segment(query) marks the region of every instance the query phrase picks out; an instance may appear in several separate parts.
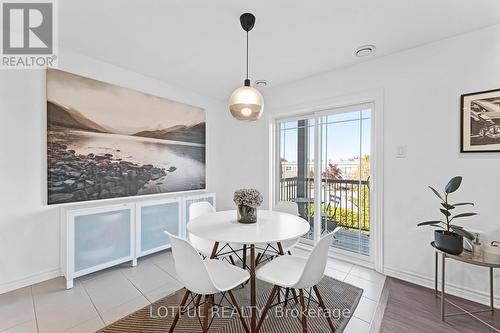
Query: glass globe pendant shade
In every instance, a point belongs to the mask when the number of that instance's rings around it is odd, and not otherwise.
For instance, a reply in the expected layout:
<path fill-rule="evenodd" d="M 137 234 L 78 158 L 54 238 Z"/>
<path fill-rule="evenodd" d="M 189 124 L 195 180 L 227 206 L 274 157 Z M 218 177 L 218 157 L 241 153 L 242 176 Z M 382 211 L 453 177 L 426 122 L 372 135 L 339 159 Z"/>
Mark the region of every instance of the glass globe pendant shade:
<path fill-rule="evenodd" d="M 264 107 L 264 101 L 263 97 L 260 92 L 256 89 L 250 86 L 245 85 L 235 90 L 232 94 L 229 100 L 229 105 L 230 111 L 233 117 L 239 120 L 248 121 L 254 121 L 260 118 L 262 114 Z"/>

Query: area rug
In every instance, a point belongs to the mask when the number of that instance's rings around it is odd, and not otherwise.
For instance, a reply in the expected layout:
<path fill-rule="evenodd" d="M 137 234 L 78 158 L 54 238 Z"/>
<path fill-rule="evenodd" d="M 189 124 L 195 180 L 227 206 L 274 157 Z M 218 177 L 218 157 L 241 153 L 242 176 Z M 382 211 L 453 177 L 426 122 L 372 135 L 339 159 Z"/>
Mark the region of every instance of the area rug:
<path fill-rule="evenodd" d="M 179 304 L 185 292 L 183 289 L 104 328 L 99 332 L 108 333 L 126 333 L 168 332 Z M 332 278 L 325 276 L 318 286 L 322 297 L 330 312 L 333 323 L 338 333 L 343 331 L 360 300 L 363 290 L 359 288 Z M 285 307 L 276 307 L 270 310 L 259 332 L 264 333 L 303 332 L 298 311 L 299 305 L 292 301 Z M 245 332 L 237 315 L 230 316 L 230 310 L 220 310 L 213 320 L 209 330 L 210 333 L 222 333 Z M 309 307 L 312 317 L 308 317 L 308 332 L 331 332 L 323 312 L 319 311 L 317 306 L 314 302 L 310 302 Z M 183 315 L 177 324 L 174 332 L 187 333 L 202 332 L 199 320 L 193 313 Z M 261 281 L 257 281 L 257 305 L 259 310 L 263 308 L 272 289 L 271 285 Z M 249 303 L 249 283 L 243 288 L 235 289 L 234 294 L 241 307 L 249 314 L 248 308 Z M 249 327 L 249 318 L 246 319 Z M 216 297 L 216 303 L 220 299 Z"/>

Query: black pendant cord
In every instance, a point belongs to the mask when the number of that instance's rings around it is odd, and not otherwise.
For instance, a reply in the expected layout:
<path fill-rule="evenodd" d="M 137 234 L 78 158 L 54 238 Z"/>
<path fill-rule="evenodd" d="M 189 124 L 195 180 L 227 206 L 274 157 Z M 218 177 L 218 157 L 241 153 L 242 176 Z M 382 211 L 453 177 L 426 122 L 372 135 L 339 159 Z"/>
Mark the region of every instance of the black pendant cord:
<path fill-rule="evenodd" d="M 248 75 L 249 69 L 248 71 L 249 65 L 249 34 L 247 30 L 246 34 L 247 36 L 246 45 L 246 78 L 248 81 Z"/>
<path fill-rule="evenodd" d="M 249 73 L 249 31 L 254 27 L 255 21 L 255 17 L 253 14 L 249 13 L 245 13 L 240 16 L 240 22 L 242 27 L 245 32 L 246 30 L 246 76 L 244 82 L 244 86 L 250 86 Z"/>

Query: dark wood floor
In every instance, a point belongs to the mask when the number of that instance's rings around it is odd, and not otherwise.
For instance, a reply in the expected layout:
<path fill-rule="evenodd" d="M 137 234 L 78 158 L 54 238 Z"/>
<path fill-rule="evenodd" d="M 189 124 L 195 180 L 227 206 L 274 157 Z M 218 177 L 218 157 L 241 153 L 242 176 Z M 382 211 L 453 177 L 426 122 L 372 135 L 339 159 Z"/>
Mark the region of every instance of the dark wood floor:
<path fill-rule="evenodd" d="M 380 318 L 378 324 L 380 328 L 379 332 L 384 333 L 399 333 L 403 332 L 408 333 L 415 332 L 422 333 L 459 332 L 463 333 L 496 332 L 500 332 L 500 309 L 496 310 L 494 316 L 491 312 L 480 314 L 474 314 L 478 319 L 468 315 L 447 317 L 443 323 L 440 318 L 440 298 L 436 297 L 433 290 L 419 286 L 396 279 L 387 277 L 385 286 L 378 312 Z M 468 311 L 487 309 L 486 306 L 451 296 L 446 295 L 449 301 Z M 447 301 L 446 308 L 448 313 L 460 312 L 461 310 Z"/>

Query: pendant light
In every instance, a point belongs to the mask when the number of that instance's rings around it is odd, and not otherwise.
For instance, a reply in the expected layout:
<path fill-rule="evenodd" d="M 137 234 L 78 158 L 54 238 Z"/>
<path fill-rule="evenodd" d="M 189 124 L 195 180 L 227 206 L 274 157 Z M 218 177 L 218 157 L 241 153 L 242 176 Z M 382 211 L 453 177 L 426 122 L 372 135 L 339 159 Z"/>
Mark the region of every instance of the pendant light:
<path fill-rule="evenodd" d="M 264 106 L 264 99 L 260 92 L 256 89 L 250 86 L 250 81 L 248 77 L 248 32 L 254 27 L 255 21 L 255 16 L 250 13 L 245 13 L 240 16 L 240 22 L 242 27 L 246 32 L 246 78 L 244 81 L 244 86 L 236 89 L 232 94 L 229 100 L 229 108 L 233 117 L 239 120 L 248 121 L 254 121 L 260 118 L 262 114 Z"/>

